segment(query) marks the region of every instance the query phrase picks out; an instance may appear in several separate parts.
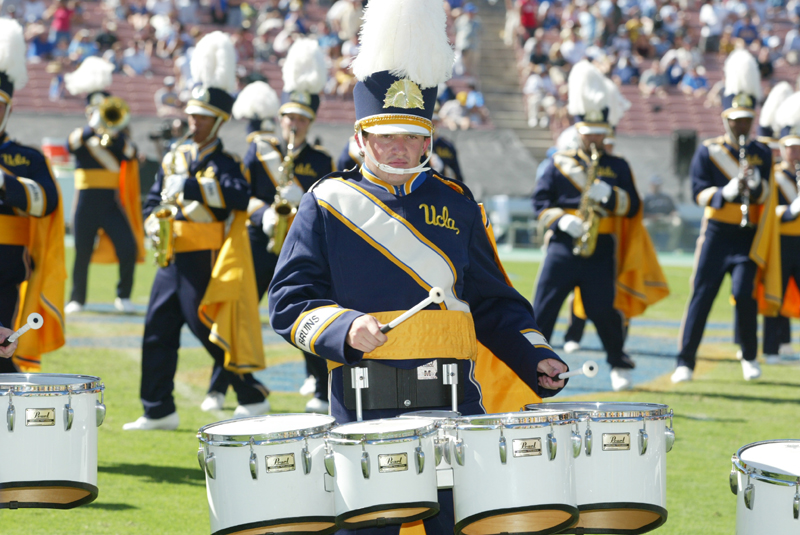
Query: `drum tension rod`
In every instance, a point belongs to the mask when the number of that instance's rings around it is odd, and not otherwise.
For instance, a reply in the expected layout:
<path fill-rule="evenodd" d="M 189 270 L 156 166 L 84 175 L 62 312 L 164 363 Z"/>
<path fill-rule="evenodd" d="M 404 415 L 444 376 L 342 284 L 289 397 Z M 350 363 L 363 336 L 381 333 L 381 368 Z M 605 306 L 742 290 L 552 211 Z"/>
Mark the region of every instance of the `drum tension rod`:
<path fill-rule="evenodd" d="M 444 385 L 451 385 L 451 396 L 452 412 L 458 412 L 458 364 L 443 364 L 443 381 Z"/>
<path fill-rule="evenodd" d="M 356 417 L 358 422 L 363 421 L 363 412 L 361 390 L 369 387 L 368 369 L 365 367 L 356 367 L 351 369 L 351 382 L 355 391 L 356 405 Z"/>

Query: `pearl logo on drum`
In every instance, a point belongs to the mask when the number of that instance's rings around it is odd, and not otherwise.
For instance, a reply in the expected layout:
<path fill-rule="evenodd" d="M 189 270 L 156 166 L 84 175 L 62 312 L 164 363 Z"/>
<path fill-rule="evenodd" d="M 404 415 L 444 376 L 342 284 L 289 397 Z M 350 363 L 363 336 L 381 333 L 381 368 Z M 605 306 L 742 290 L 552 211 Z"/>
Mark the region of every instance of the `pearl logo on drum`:
<path fill-rule="evenodd" d="M 26 426 L 55 426 L 55 408 L 30 408 L 26 410 Z"/>
<path fill-rule="evenodd" d="M 274 455 L 269 455 L 265 456 L 266 468 L 267 473 L 273 473 L 293 471 L 296 469 L 294 453 L 288 453 L 290 454 Z"/>
<path fill-rule="evenodd" d="M 379 466 L 379 473 L 393 472 L 408 471 L 408 457 L 407 453 L 400 453 L 398 454 L 384 454 L 378 456 Z"/>
<path fill-rule="evenodd" d="M 625 451 L 630 450 L 630 433 L 620 433 L 618 434 L 604 433 L 602 439 L 603 447 L 603 451 Z"/>
<path fill-rule="evenodd" d="M 541 456 L 542 452 L 542 447 L 541 438 L 532 438 L 528 439 L 516 439 L 512 441 L 513 457 Z"/>

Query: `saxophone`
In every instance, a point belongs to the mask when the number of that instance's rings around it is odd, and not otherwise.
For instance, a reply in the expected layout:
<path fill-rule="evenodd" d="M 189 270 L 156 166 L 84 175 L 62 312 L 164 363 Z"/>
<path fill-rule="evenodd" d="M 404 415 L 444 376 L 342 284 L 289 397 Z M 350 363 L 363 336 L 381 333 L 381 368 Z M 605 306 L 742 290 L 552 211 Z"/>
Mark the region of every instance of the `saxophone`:
<path fill-rule="evenodd" d="M 168 198 L 163 188 L 161 193 L 162 201 L 151 214 L 158 222 L 158 231 L 152 238 L 155 264 L 160 267 L 168 267 L 174 258 L 174 222 L 178 209 L 175 198 Z M 195 131 L 189 130 L 183 137 L 176 141 L 167 156 L 167 162 L 164 177 L 175 174 L 176 168 L 176 159 L 178 147 L 193 135 Z"/>
<path fill-rule="evenodd" d="M 290 183 L 294 178 L 294 149 L 296 130 L 292 127 L 287 142 L 287 152 L 279 169 L 278 185 L 272 208 L 277 215 L 277 221 L 268 245 L 267 250 L 277 255 L 281 250 L 293 218 L 298 209 L 281 196 L 281 189 Z"/>
<path fill-rule="evenodd" d="M 746 154 L 746 146 L 747 140 L 745 135 L 740 135 L 738 139 L 739 143 L 739 188 L 742 196 L 742 200 L 740 208 L 742 217 L 740 223 L 740 228 L 745 228 L 749 226 L 753 226 L 749 219 L 750 197 L 750 189 L 744 171 L 747 165 Z"/>
<path fill-rule="evenodd" d="M 596 202 L 589 198 L 588 193 L 589 189 L 596 179 L 598 162 L 600 155 L 594 143 L 590 145 L 591 153 L 591 161 L 587 171 L 587 179 L 581 197 L 580 205 L 578 209 L 577 215 L 583 222 L 583 234 L 574 240 L 573 254 L 577 256 L 586 257 L 592 256 L 596 247 L 601 217 L 597 210 L 597 206 Z"/>

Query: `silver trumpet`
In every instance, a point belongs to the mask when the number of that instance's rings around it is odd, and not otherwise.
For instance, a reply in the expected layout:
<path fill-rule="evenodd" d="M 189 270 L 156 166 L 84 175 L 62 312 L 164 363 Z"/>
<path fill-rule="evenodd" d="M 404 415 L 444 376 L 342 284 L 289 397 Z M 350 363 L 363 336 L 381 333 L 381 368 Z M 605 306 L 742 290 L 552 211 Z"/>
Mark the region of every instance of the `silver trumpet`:
<path fill-rule="evenodd" d="M 750 199 L 750 190 L 747 178 L 745 176 L 745 169 L 747 168 L 746 149 L 747 137 L 741 134 L 738 139 L 739 143 L 739 190 L 742 197 L 742 201 L 740 207 L 742 217 L 740 223 L 741 228 L 753 226 L 749 219 Z"/>

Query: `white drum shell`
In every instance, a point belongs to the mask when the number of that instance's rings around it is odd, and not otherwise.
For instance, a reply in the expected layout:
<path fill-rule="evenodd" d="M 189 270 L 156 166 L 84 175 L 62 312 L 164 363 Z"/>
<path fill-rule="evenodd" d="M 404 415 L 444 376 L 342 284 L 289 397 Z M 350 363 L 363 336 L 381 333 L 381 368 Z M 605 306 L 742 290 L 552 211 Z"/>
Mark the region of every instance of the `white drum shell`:
<path fill-rule="evenodd" d="M 556 458 L 550 461 L 546 447 L 546 437 L 551 431 L 550 425 L 525 429 L 502 429 L 507 445 L 507 463 L 502 465 L 499 452 L 500 430 L 458 430 L 458 437 L 464 441 L 464 465 L 460 465 L 453 455 L 455 521 L 457 525 L 464 519 L 487 512 L 549 504 L 564 505 L 572 508 L 576 507 L 576 495 L 572 446 L 570 439 L 573 426 L 569 422 L 552 426 L 552 433 L 558 442 Z M 542 455 L 513 457 L 513 440 L 541 439 Z"/>
<path fill-rule="evenodd" d="M 88 391 L 72 393 L 69 397 L 66 393 L 14 393 L 11 397 L 6 390 L 0 400 L 0 456 L 5 459 L 13 459 L 13 462 L 0 463 L 0 485 L 11 483 L 57 481 L 74 482 L 92 486 L 96 494 L 97 476 L 97 393 Z M 54 425 L 40 426 L 26 425 L 27 411 L 54 409 Z M 9 430 L 6 417 L 10 399 L 13 403 L 15 419 L 13 431 Z M 73 411 L 73 420 L 70 430 L 65 430 L 65 408 L 69 404 Z M 66 374 L 61 380 L 65 386 L 73 382 Z M 31 380 L 36 385 L 36 376 L 32 373 Z M 74 382 L 83 382 L 80 378 Z"/>

